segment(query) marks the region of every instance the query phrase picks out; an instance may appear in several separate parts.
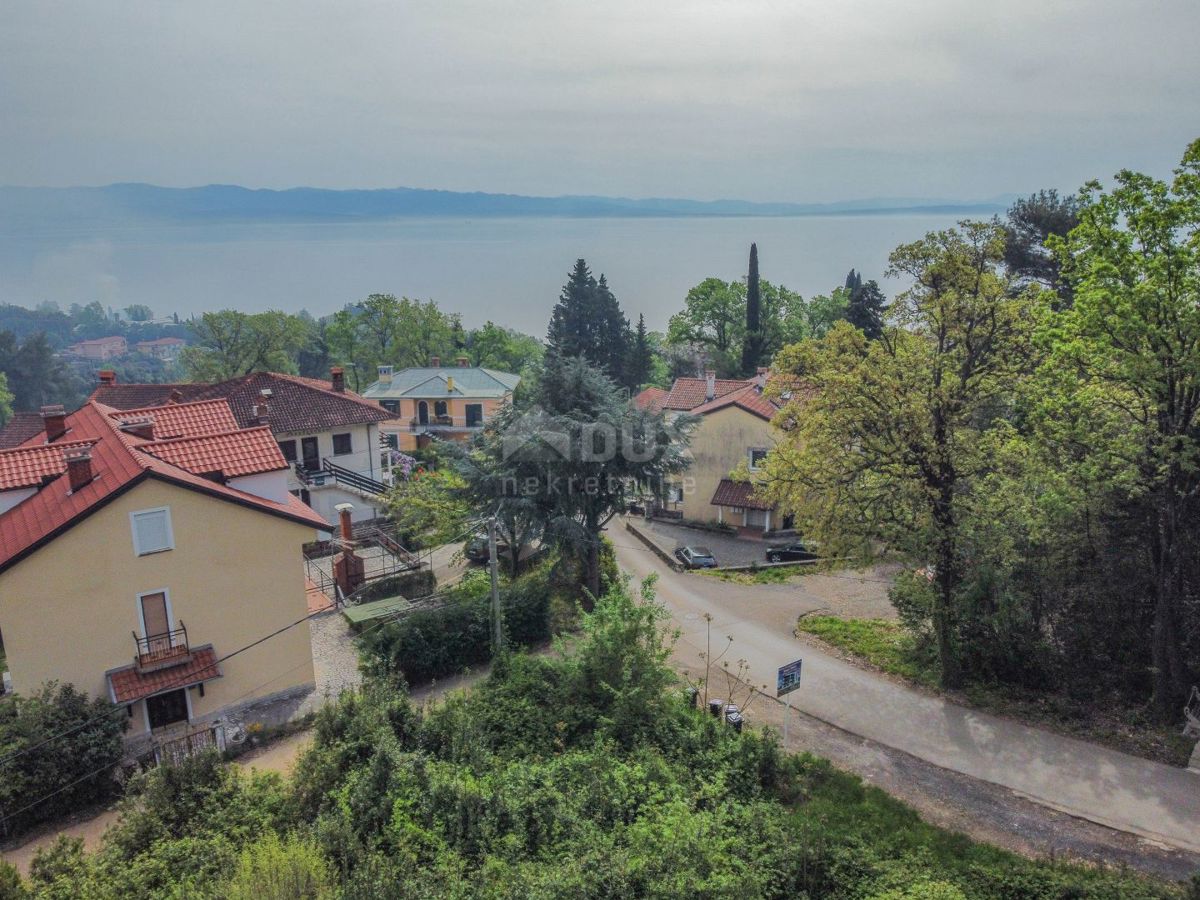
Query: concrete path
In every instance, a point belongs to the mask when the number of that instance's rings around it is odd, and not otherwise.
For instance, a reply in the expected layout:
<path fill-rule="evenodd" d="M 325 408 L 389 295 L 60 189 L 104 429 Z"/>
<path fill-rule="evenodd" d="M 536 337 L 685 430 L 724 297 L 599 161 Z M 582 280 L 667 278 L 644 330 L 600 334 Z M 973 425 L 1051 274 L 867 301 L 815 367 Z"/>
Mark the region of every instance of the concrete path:
<path fill-rule="evenodd" d="M 797 658 L 804 658 L 802 687 L 791 695 L 795 708 L 837 727 L 950 770 L 1002 786 L 1053 809 L 1195 853 L 1200 851 L 1200 776 L 1192 772 L 1141 759 L 961 706 L 918 692 L 833 657 L 795 637 L 791 630 L 798 614 L 823 606 L 829 578 L 841 578 L 852 585 L 854 575 L 808 576 L 798 584 L 782 586 L 745 586 L 672 571 L 622 531 L 613 535 L 620 566 L 639 579 L 653 573 L 659 575 L 658 597 L 670 610 L 681 635 L 676 655 L 697 660 L 706 647 L 710 614 L 713 654 L 725 647 L 727 634 L 735 639 L 724 658 L 735 670 L 739 659 L 747 660 L 747 680 L 774 696 L 776 668 Z M 723 683 L 713 676 L 713 689 Z"/>

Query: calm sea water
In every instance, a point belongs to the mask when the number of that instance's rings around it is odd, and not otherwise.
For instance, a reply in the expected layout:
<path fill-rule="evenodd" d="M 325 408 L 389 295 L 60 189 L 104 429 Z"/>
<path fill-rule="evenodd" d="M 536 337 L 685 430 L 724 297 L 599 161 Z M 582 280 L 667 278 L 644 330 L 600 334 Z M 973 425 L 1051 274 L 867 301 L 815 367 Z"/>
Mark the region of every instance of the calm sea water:
<path fill-rule="evenodd" d="M 890 251 L 897 245 L 953 224 L 953 216 L 899 214 L 843 217 L 660 219 L 417 219 L 344 224 L 145 226 L 8 237 L 0 244 L 0 301 L 31 305 L 46 299 L 65 305 L 96 299 L 115 308 L 143 302 L 160 315 L 196 313 L 228 306 L 254 312 L 270 308 L 325 314 L 375 291 L 437 301 L 445 310 L 460 312 L 469 327 L 491 319 L 540 336 L 573 260 L 583 256 L 597 273 L 603 272 L 631 319 L 644 312 L 649 327 L 662 329 L 690 287 L 710 275 L 732 280 L 745 273 L 750 242 L 758 242 L 762 276 L 807 295 L 824 292 L 841 283 L 851 266 L 880 279 Z M 880 280 L 887 294 L 901 286 Z"/>

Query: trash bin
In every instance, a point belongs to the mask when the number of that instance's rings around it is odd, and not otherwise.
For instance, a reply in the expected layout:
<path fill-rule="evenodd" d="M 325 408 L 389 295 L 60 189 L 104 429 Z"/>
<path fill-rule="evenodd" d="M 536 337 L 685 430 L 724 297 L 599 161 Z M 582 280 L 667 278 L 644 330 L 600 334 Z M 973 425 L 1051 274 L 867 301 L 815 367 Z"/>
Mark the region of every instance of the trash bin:
<path fill-rule="evenodd" d="M 726 714 L 726 723 L 732 727 L 734 731 L 740 734 L 742 732 L 744 720 L 740 712 L 733 711 Z"/>
<path fill-rule="evenodd" d="M 737 705 L 733 704 L 727 704 L 724 709 L 726 720 L 732 714 L 740 714 L 740 709 Z"/>
<path fill-rule="evenodd" d="M 710 714 L 715 718 L 721 718 L 725 704 L 722 699 L 710 699 L 708 705 Z"/>
<path fill-rule="evenodd" d="M 699 701 L 699 691 L 695 688 L 690 686 L 684 690 L 685 696 L 689 704 L 693 709 L 697 708 Z"/>

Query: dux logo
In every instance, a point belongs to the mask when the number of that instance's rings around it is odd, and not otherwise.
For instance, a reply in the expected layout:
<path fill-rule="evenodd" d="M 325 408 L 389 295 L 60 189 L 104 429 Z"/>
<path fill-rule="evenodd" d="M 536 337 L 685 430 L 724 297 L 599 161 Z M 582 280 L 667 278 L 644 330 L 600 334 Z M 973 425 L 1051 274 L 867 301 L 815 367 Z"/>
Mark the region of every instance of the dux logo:
<path fill-rule="evenodd" d="M 571 443 L 569 435 L 555 429 L 552 418 L 541 409 L 535 408 L 519 417 L 506 431 L 502 439 L 502 452 L 505 459 L 511 458 L 518 455 L 523 458 L 547 460 L 554 459 L 569 459 Z"/>

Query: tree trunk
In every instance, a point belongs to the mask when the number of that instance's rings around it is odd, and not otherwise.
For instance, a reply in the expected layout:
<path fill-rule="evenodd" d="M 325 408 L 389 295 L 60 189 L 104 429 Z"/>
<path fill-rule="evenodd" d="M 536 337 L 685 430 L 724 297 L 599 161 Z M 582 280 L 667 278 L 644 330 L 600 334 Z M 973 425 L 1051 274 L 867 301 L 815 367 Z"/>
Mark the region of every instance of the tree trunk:
<path fill-rule="evenodd" d="M 1181 650 L 1178 618 L 1179 606 L 1183 591 L 1178 529 L 1179 503 L 1174 474 L 1168 478 L 1159 508 L 1158 548 L 1155 557 L 1155 605 L 1152 637 L 1153 703 L 1157 715 L 1166 723 L 1178 718 L 1188 686 L 1189 678 Z"/>
<path fill-rule="evenodd" d="M 586 612 L 590 612 L 594 609 L 595 599 L 599 597 L 600 593 L 599 536 L 595 535 L 588 540 L 586 559 L 586 590 L 583 599 L 583 607 Z"/>
<path fill-rule="evenodd" d="M 956 524 L 953 505 L 955 479 L 951 476 L 945 479 L 938 488 L 933 510 L 933 518 L 937 533 L 936 558 L 936 574 L 937 588 L 933 618 L 941 672 L 941 684 L 944 688 L 955 689 L 962 686 L 963 676 L 957 653 L 955 634 L 956 629 L 954 603 L 954 595 L 958 584 L 956 539 L 955 532 Z"/>

